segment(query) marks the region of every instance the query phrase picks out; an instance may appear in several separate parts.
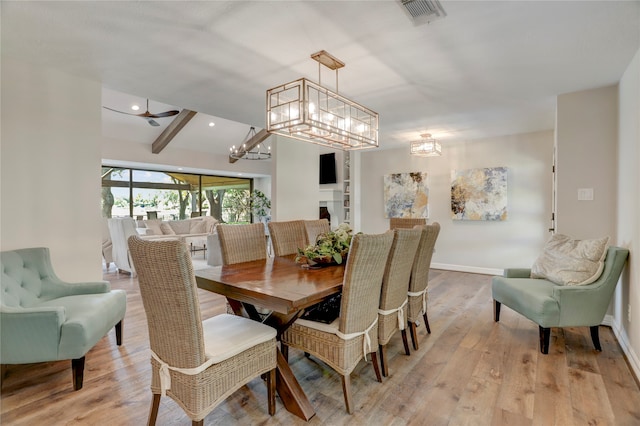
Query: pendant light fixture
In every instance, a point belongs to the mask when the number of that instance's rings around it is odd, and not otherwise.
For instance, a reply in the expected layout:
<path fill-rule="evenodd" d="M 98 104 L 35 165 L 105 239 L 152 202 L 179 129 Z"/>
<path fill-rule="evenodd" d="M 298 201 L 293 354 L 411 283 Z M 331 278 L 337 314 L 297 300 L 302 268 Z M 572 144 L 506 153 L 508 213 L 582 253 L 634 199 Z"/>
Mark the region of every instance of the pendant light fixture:
<path fill-rule="evenodd" d="M 350 150 L 378 147 L 378 114 L 371 110 L 337 93 L 338 89 L 338 70 L 346 65 L 343 62 L 323 50 L 310 56 L 319 63 L 319 78 L 318 83 L 302 78 L 267 90 L 267 131 L 273 133 L 337 149 Z M 320 75 L 321 65 L 336 71 L 336 92 L 332 91 L 321 85 Z"/>
<path fill-rule="evenodd" d="M 242 159 L 249 160 L 266 160 L 271 158 L 271 146 L 264 147 L 263 140 L 262 138 L 257 144 L 251 143 L 257 139 L 255 127 L 251 126 L 249 131 L 242 145 L 236 148 L 235 144 L 230 148 L 229 161 Z"/>
<path fill-rule="evenodd" d="M 433 139 L 431 134 L 427 133 L 421 135 L 421 140 L 412 141 L 410 145 L 410 152 L 412 155 L 429 157 L 434 156 L 440 156 L 442 153 L 442 149 L 440 143 Z"/>

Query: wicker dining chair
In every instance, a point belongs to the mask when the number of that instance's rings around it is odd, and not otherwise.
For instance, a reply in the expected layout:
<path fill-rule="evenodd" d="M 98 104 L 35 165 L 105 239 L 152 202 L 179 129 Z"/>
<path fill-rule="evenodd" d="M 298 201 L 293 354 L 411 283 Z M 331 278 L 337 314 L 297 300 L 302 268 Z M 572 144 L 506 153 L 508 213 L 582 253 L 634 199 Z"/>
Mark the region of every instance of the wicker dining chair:
<path fill-rule="evenodd" d="M 377 235 L 358 234 L 353 237 L 345 268 L 339 318 L 330 324 L 299 319 L 280 336 L 285 355 L 290 347 L 297 348 L 320 359 L 342 376 L 343 393 L 347 412 L 351 414 L 353 409 L 350 381 L 350 375 L 360 360 L 371 354 L 372 362 L 378 382 L 382 381 L 377 359 L 378 333 L 377 327 L 379 299 L 386 262 L 393 240 L 393 232 Z"/>
<path fill-rule="evenodd" d="M 380 361 L 383 376 L 388 376 L 388 371 L 386 347 L 393 335 L 400 329 L 406 355 L 410 355 L 405 324 L 407 324 L 407 315 L 406 306 L 408 302 L 407 288 L 410 279 L 413 262 L 417 251 L 421 236 L 421 229 L 395 229 L 394 234 L 394 241 L 387 260 L 382 285 L 378 317 L 378 337 Z"/>
<path fill-rule="evenodd" d="M 137 270 L 140 292 L 147 320 L 151 353 L 152 376 L 151 380 L 152 402 L 148 420 L 149 425 L 155 425 L 161 396 L 167 395 L 176 401 L 191 419 L 193 425 L 203 425 L 203 419 L 220 403 L 243 385 L 265 373 L 268 392 L 268 409 L 272 416 L 275 412 L 276 329 L 242 317 L 223 314 L 202 321 L 191 257 L 188 248 L 179 240 L 147 241 L 133 235 L 127 242 Z"/>
<path fill-rule="evenodd" d="M 219 237 L 221 256 L 223 265 L 245 262 L 267 258 L 267 254 L 266 237 L 263 223 L 240 225 L 218 224 L 216 228 Z"/>
<path fill-rule="evenodd" d="M 329 223 L 327 219 L 319 219 L 315 220 L 305 220 L 304 222 L 305 232 L 306 230 L 307 245 L 315 243 L 318 235 L 330 232 L 331 228 Z"/>
<path fill-rule="evenodd" d="M 408 324 L 414 349 L 418 350 L 417 330 L 416 329 L 421 316 L 424 320 L 427 333 L 431 333 L 427 315 L 428 286 L 429 272 L 435 245 L 441 227 L 437 221 L 430 225 L 420 226 L 417 228 L 422 228 L 422 233 L 419 245 L 412 268 L 411 278 L 409 283 L 408 298 Z"/>
<path fill-rule="evenodd" d="M 269 222 L 268 226 L 275 257 L 276 256 L 284 256 L 294 254 L 296 254 L 299 248 L 303 249 L 307 244 L 306 233 L 303 219 L 291 221 Z"/>
<path fill-rule="evenodd" d="M 391 230 L 395 229 L 404 228 L 408 229 L 418 225 L 426 225 L 426 218 L 399 218 L 393 217 L 389 220 Z"/>

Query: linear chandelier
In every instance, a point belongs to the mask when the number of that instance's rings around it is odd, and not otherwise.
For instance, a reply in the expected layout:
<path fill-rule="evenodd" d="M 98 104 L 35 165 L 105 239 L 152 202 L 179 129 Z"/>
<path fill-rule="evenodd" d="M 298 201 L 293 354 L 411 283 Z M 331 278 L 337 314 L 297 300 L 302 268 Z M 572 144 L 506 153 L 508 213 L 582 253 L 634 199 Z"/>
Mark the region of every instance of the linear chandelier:
<path fill-rule="evenodd" d="M 267 90 L 267 132 L 272 133 L 337 149 L 350 150 L 378 147 L 378 113 L 338 94 L 338 69 L 344 67 L 344 63 L 323 50 L 312 54 L 311 58 L 319 62 L 319 82 L 315 83 L 305 78 L 299 79 Z M 336 93 L 321 85 L 320 75 L 321 65 L 336 71 Z"/>
<path fill-rule="evenodd" d="M 237 148 L 234 144 L 230 149 L 229 158 L 238 160 L 240 159 L 253 160 L 266 160 L 271 158 L 271 147 L 269 146 L 265 147 L 262 141 L 251 147 L 251 142 L 256 136 L 255 127 L 251 126 L 249 131 L 242 145 Z"/>
<path fill-rule="evenodd" d="M 410 152 L 412 155 L 429 157 L 432 156 L 440 156 L 442 153 L 442 149 L 440 143 L 433 139 L 431 134 L 428 133 L 420 135 L 422 139 L 411 142 L 410 148 Z"/>

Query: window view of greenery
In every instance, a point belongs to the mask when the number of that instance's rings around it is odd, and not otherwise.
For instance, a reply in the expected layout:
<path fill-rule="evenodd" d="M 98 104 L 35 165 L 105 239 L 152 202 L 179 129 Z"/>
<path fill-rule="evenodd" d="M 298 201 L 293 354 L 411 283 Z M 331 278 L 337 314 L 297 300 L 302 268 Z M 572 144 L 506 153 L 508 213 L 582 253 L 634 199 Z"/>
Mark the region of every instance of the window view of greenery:
<path fill-rule="evenodd" d="M 239 178 L 119 168 L 102 166 L 102 198 L 101 202 L 102 214 L 106 218 L 129 216 L 139 219 L 159 218 L 163 220 L 175 220 L 204 215 L 212 216 L 223 223 L 248 223 L 251 219 L 250 198 L 251 180 Z"/>

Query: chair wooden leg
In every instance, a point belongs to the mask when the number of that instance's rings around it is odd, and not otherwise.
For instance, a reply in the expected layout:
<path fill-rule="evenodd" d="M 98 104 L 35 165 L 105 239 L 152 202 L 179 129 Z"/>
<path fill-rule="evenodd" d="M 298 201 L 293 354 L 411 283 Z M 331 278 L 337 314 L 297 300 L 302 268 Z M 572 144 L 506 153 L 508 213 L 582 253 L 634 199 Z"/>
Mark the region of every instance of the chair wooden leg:
<path fill-rule="evenodd" d="M 121 320 L 121 321 L 117 323 L 115 327 L 116 339 L 117 345 L 120 346 L 122 345 L 122 336 L 123 324 L 123 320 Z"/>
<path fill-rule="evenodd" d="M 345 405 L 346 409 L 349 414 L 352 414 L 352 403 L 350 380 L 350 375 L 346 375 L 342 376 L 342 383 Z"/>
<path fill-rule="evenodd" d="M 431 331 L 430 326 L 428 321 L 427 312 L 425 311 L 423 315 L 423 318 L 425 322 L 426 329 L 428 334 L 431 334 Z"/>
<path fill-rule="evenodd" d="M 275 397 L 276 389 L 276 369 L 273 369 L 267 373 L 267 381 L 266 381 L 268 392 L 268 410 L 270 415 L 273 416 L 276 411 L 276 401 Z"/>
<path fill-rule="evenodd" d="M 408 321 L 408 325 L 413 345 L 414 350 L 418 350 L 419 348 L 417 335 L 417 331 L 416 329 L 417 327 L 415 323 L 411 321 Z"/>
<path fill-rule="evenodd" d="M 550 328 L 544 328 L 540 325 L 539 327 L 540 349 L 542 354 L 548 354 L 550 337 Z"/>
<path fill-rule="evenodd" d="M 405 353 L 408 357 L 410 354 L 410 350 L 409 348 L 407 336 L 406 329 L 402 329 L 404 330 L 401 330 L 401 334 L 405 351 Z"/>
<path fill-rule="evenodd" d="M 197 421 L 192 421 L 192 426 L 204 426 L 204 419 Z"/>
<path fill-rule="evenodd" d="M 599 326 L 591 326 L 590 328 L 590 332 L 592 340 L 596 350 L 598 351 L 602 351 L 599 338 Z"/>
<path fill-rule="evenodd" d="M 288 346 L 281 342 L 281 352 L 285 360 L 288 362 Z"/>
<path fill-rule="evenodd" d="M 375 351 L 370 353 L 372 360 L 372 364 L 376 375 L 377 381 L 381 383 L 382 382 L 382 378 L 379 365 L 378 362 L 377 356 L 377 352 Z"/>
<path fill-rule="evenodd" d="M 381 363 L 382 370 L 382 374 L 384 377 L 388 377 L 388 369 L 386 353 L 386 345 L 379 345 L 380 365 Z"/>
<path fill-rule="evenodd" d="M 85 361 L 85 357 L 77 359 L 72 359 L 72 370 L 73 382 L 74 390 L 76 391 L 81 389 L 83 385 L 83 376 Z"/>
<path fill-rule="evenodd" d="M 494 298 L 494 320 L 495 322 L 499 322 L 500 313 L 501 303 L 497 301 Z"/>
<path fill-rule="evenodd" d="M 153 396 L 149 414 L 147 426 L 154 426 L 156 423 L 157 415 L 158 413 L 161 396 L 161 394 L 152 394 Z"/>

